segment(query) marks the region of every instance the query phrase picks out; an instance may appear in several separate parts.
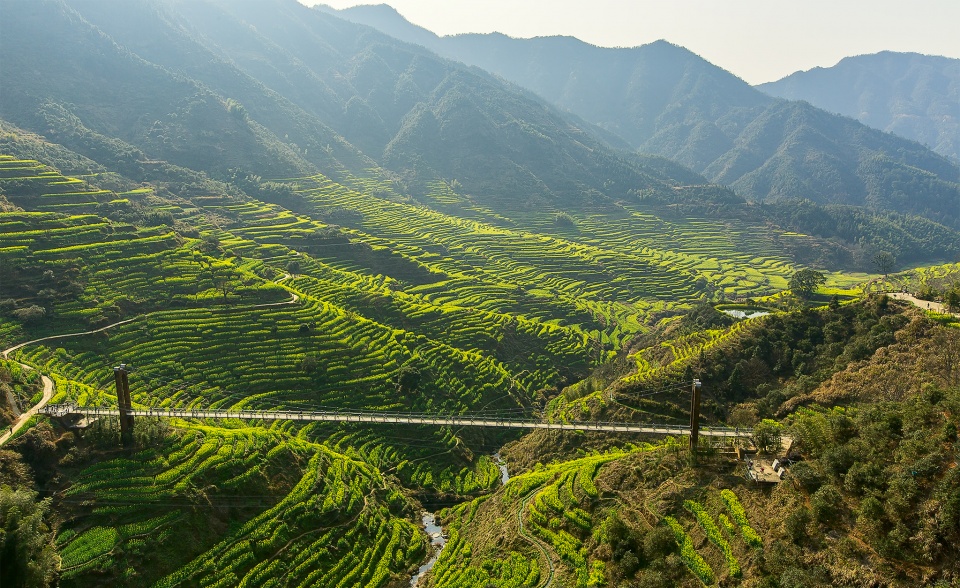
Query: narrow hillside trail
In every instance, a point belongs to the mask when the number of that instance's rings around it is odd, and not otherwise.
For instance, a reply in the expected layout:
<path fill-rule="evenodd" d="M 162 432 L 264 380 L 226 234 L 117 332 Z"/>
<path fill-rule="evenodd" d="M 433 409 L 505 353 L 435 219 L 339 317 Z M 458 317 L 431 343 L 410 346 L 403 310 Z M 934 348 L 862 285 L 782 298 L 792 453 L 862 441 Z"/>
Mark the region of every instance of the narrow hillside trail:
<path fill-rule="evenodd" d="M 0 446 L 2 446 L 24 426 L 32 416 L 36 415 L 43 407 L 47 405 L 54 395 L 54 387 L 53 382 L 48 376 L 41 374 L 41 378 L 43 385 L 43 394 L 41 400 L 35 405 L 21 414 L 19 418 L 0 435 Z M 89 335 L 103 332 L 109 329 L 132 322 L 141 318 L 146 315 L 141 315 L 123 320 L 92 330 L 44 337 L 17 344 L 4 350 L 0 354 L 5 360 L 9 358 L 9 354 L 26 346 L 53 340 Z M 295 292 L 289 291 L 291 299 L 286 301 L 253 305 L 244 307 L 243 310 L 250 310 L 295 304 L 299 302 L 300 298 Z M 274 283 L 278 284 L 292 277 L 290 273 L 286 273 Z M 31 366 L 17 362 L 24 370 L 35 370 Z"/>
<path fill-rule="evenodd" d="M 553 582 L 555 574 L 555 570 L 554 565 L 546 544 L 525 530 L 523 518 L 523 514 L 530 501 L 536 496 L 539 488 L 534 488 L 522 501 L 518 511 L 518 528 L 520 536 L 526 541 L 536 547 L 542 556 L 542 559 L 546 562 L 548 573 L 545 584 L 538 583 L 537 588 L 550 588 Z"/>
<path fill-rule="evenodd" d="M 290 300 L 280 302 L 259 304 L 242 308 L 245 310 L 249 310 L 261 308 L 265 308 L 296 304 L 300 299 L 299 295 L 292 290 L 288 290 L 291 296 Z M 290 273 L 286 273 L 281 277 L 273 282 L 279 284 L 293 277 Z"/>

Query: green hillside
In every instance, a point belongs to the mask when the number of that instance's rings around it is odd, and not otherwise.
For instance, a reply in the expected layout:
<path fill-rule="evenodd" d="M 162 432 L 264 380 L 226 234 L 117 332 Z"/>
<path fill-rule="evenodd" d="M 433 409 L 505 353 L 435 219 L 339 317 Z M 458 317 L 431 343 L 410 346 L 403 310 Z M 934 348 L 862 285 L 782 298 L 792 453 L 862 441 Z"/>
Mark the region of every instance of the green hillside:
<path fill-rule="evenodd" d="M 723 231 L 705 219 L 678 216 L 675 206 L 621 207 L 595 215 L 538 213 L 511 220 L 474 205 L 470 218 L 456 217 L 385 193 L 381 184 L 353 178 L 360 192 L 319 175 L 285 181 L 303 211 L 299 214 L 237 193 L 166 199 L 166 189 L 148 187 L 118 192 L 97 186 L 97 177 L 66 176 L 39 161 L 7 155 L 1 161 L 8 212 L 0 213 L 0 249 L 12 263 L 5 264 L 3 334 L 9 342 L 137 318 L 100 336 L 84 336 L 26 347 L 15 356 L 54 377 L 57 402 L 113 404 L 111 367 L 123 361 L 135 365 L 133 395 L 136 406 L 379 409 L 500 415 L 529 414 L 546 403 L 554 416 L 683 421 L 683 402 L 633 401 L 631 390 L 685 377 L 686 363 L 742 340 L 745 325 L 669 335 L 656 354 L 643 349 L 655 320 L 681 311 L 703 296 L 760 296 L 781 290 L 796 266 L 787 253 L 768 255 L 789 233 L 769 234 L 731 214 Z M 44 458 L 25 453 L 43 488 L 59 488 L 61 507 L 77 513 L 58 527 L 64 582 L 83 584 L 97 577 L 160 583 L 202 579 L 219 553 L 233 553 L 230 578 L 270 579 L 273 558 L 305 538 L 329 546 L 331 524 L 360 535 L 348 544 L 356 561 L 381 561 L 367 585 L 401 573 L 424 552 L 409 522 L 411 497 L 466 497 L 495 488 L 499 473 L 487 454 L 509 437 L 476 432 L 282 424 L 237 429 L 239 423 L 175 423 L 157 447 L 155 428 L 139 433 L 144 448 L 110 457 L 117 430 L 100 424 L 80 441 L 60 440 Z M 356 517 L 313 514 L 267 537 L 278 508 L 316 512 L 301 487 L 316 478 L 383 501 L 382 507 L 365 500 Z M 555 396 L 557 389 L 576 382 L 616 353 L 641 370 L 614 386 L 613 405 L 584 383 Z M 303 562 L 299 584 L 325 577 L 349 585 L 356 581 L 340 555 L 327 563 L 322 554 Z M 69 162 L 82 158 L 8 127 L 7 144 Z M 144 512 L 119 497 L 141 484 L 146 499 L 179 506 Z M 440 209 L 465 199 L 447 184 L 437 183 L 430 196 Z M 48 463 L 79 442 L 68 473 L 51 477 Z M 241 467 L 237 443 L 274 457 Z M 262 505 L 231 505 L 264 480 Z M 282 485 L 270 470 L 288 462 L 294 454 L 303 474 L 285 473 Z M 706 405 L 706 417 L 720 423 L 730 417 L 722 403 Z M 170 526 L 189 532 L 194 543 L 184 551 Z M 360 478 L 345 478 L 337 459 L 349 459 Z M 95 474 L 113 463 L 124 463 L 124 476 Z M 221 532 L 201 505 L 217 503 Z M 143 563 L 125 558 L 149 552 L 169 554 Z M 563 540 L 543 531 L 565 562 Z M 510 560 L 509 568 L 530 571 L 540 564 Z M 52 435 L 43 424 L 25 438 Z M 386 533 L 391 528 L 389 543 L 365 543 Z M 598 566 L 576 574 L 604 574 Z"/>

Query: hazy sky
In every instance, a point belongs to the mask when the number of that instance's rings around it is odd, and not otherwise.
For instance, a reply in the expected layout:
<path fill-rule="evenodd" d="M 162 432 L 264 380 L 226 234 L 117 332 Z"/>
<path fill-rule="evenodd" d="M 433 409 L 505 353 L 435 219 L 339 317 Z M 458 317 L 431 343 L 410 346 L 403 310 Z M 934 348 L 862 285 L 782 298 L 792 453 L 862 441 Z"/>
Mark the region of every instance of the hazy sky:
<path fill-rule="evenodd" d="M 753 84 L 775 80 L 801 69 L 833 65 L 843 57 L 886 50 L 909 51 L 960 58 L 960 0 L 366 0 L 322 0 L 337 9 L 359 4 L 388 3 L 412 22 L 441 35 L 497 31 L 516 37 L 568 35 L 602 46 L 638 46 L 661 38 L 685 47 Z M 316 0 L 300 0 L 308 4 L 317 4 Z"/>

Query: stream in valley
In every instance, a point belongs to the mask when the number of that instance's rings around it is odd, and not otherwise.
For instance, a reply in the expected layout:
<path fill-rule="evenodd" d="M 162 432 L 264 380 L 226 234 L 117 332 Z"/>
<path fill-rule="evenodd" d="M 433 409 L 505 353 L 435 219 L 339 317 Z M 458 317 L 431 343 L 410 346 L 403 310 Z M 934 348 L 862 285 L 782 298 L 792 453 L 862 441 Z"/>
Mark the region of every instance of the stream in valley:
<path fill-rule="evenodd" d="M 436 523 L 436 515 L 432 512 L 424 511 L 422 514 L 422 523 L 425 531 L 430 538 L 431 546 L 433 553 L 429 560 L 418 568 L 417 573 L 413 575 L 410 581 L 411 588 L 416 588 L 420 583 L 421 578 L 433 568 L 447 540 L 440 525 Z M 500 475 L 501 485 L 505 485 L 510 478 L 506 463 L 502 459 L 498 451 L 493 456 L 494 462 L 500 471 Z"/>

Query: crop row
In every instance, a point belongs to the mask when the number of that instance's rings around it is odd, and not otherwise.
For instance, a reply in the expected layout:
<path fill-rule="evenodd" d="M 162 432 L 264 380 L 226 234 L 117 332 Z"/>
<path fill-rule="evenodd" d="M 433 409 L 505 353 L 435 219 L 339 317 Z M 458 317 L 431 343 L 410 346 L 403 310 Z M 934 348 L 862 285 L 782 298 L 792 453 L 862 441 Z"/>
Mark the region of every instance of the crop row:
<path fill-rule="evenodd" d="M 712 569 L 696 550 L 689 536 L 677 520 L 669 516 L 663 518 L 673 531 L 677 543 L 680 548 L 680 555 L 682 560 L 691 572 L 705 585 L 709 586 L 715 583 L 715 577 Z"/>
<path fill-rule="evenodd" d="M 692 280 L 678 279 L 671 269 L 642 259 L 553 237 L 518 231 L 444 214 L 421 207 L 363 195 L 320 176 L 302 180 L 302 194 L 319 208 L 351 211 L 351 228 L 373 247 L 384 246 L 401 253 L 463 285 L 448 282 L 443 285 L 441 293 L 463 299 L 460 289 L 472 282 L 490 286 L 504 284 L 506 292 L 494 291 L 488 294 L 475 290 L 471 295 L 495 307 L 488 309 L 506 312 L 503 301 L 510 292 L 527 292 L 540 300 L 541 306 L 550 299 L 582 304 L 584 308 L 605 301 L 620 300 L 639 301 L 646 296 L 654 298 L 690 295 L 693 290 L 686 284 Z M 435 284 L 419 284 L 412 291 L 429 296 L 439 295 Z"/>
<path fill-rule="evenodd" d="M 410 564 L 422 549 L 418 531 L 410 522 L 391 516 L 390 509 L 400 505 L 380 502 L 372 492 L 384 484 L 375 469 L 322 447 L 313 447 L 315 452 L 304 471 L 302 478 L 280 502 L 250 520 L 199 556 L 159 582 L 156 586 L 175 586 L 186 582 L 195 585 L 213 585 L 227 578 L 230 585 L 268 585 L 281 577 L 288 586 L 381 586 Z M 402 500 L 398 492 L 387 494 L 387 500 Z"/>
<path fill-rule="evenodd" d="M 122 361 L 134 366 L 131 385 L 135 403 L 141 406 L 210 406 L 264 408 L 362 408 L 458 413 L 483 405 L 486 411 L 519 411 L 525 398 L 524 386 L 513 389 L 510 370 L 476 351 L 464 351 L 355 316 L 336 307 L 306 298 L 303 305 L 264 308 L 255 311 L 190 309 L 153 313 L 138 321 L 115 328 L 106 338 L 79 338 L 61 341 L 62 347 L 31 346 L 21 352 L 22 359 L 84 386 L 76 394 L 113 390 L 112 367 Z M 443 489 L 488 487 L 496 478 L 492 463 L 464 469 L 464 463 L 448 463 L 449 472 L 425 466 L 421 459 L 431 451 L 448 451 L 456 440 L 443 438 L 450 432 L 431 430 L 424 438 L 425 447 L 404 448 L 404 444 L 390 443 L 389 436 L 379 443 L 407 453 L 390 457 L 396 463 L 411 462 L 399 470 L 413 482 Z M 401 367 L 417 370 L 409 383 L 400 379 Z M 316 427 L 318 437 L 330 436 L 336 429 Z M 362 442 L 373 451 L 379 442 L 368 438 Z"/>
<path fill-rule="evenodd" d="M 448 539 L 431 573 L 432 585 L 438 588 L 484 588 L 493 585 L 511 588 L 534 587 L 540 585 L 541 571 L 539 560 L 511 550 L 500 557 L 485 558 L 478 562 L 478 554 L 474 554 L 472 545 L 463 533 L 463 525 L 469 522 L 480 501 L 478 500 L 462 504 L 448 511 Z"/>
<path fill-rule="evenodd" d="M 594 526 L 591 513 L 594 501 L 600 496 L 593 480 L 603 465 L 628 454 L 629 450 L 611 450 L 606 452 L 552 465 L 512 478 L 506 489 L 508 496 L 520 497 L 533 488 L 538 488 L 528 506 L 528 524 L 531 531 L 550 544 L 559 557 L 571 567 L 577 587 L 586 587 L 598 573 L 594 562 L 589 561 L 584 542 L 590 537 Z"/>
<path fill-rule="evenodd" d="M 183 428 L 161 448 L 147 450 L 126 458 L 101 462 L 85 469 L 67 491 L 67 498 L 92 506 L 85 517 L 71 520 L 61 530 L 58 542 L 62 547 L 67 577 L 82 583 L 89 573 L 98 574 L 141 552 L 160 558 L 159 567 L 170 572 L 158 585 L 213 585 L 226 579 L 227 585 L 267 585 L 282 575 L 290 586 L 382 586 L 422 556 L 422 541 L 416 526 L 392 513 L 409 508 L 400 490 L 387 484 L 375 468 L 326 447 L 254 427 L 228 429 L 198 425 Z M 195 509 L 207 502 L 218 508 L 257 509 L 260 513 L 214 542 L 180 549 L 191 533 L 209 537 L 209 533 L 194 528 L 205 519 L 196 517 Z M 276 502 L 262 492 L 265 483 L 291 477 L 299 480 Z M 162 531 L 176 520 L 180 531 L 174 535 Z"/>
<path fill-rule="evenodd" d="M 686 500 L 683 505 L 688 511 L 692 513 L 709 540 L 716 545 L 723 555 L 726 561 L 729 572 L 732 577 L 737 578 L 742 577 L 742 571 L 740 565 L 729 544 L 723 536 L 710 514 L 698 502 L 690 500 Z"/>
<path fill-rule="evenodd" d="M 721 497 L 725 504 L 731 516 L 740 528 L 744 539 L 749 546 L 757 548 L 761 548 L 763 544 L 762 539 L 759 535 L 750 525 L 745 512 L 735 493 L 728 489 L 721 491 Z"/>

